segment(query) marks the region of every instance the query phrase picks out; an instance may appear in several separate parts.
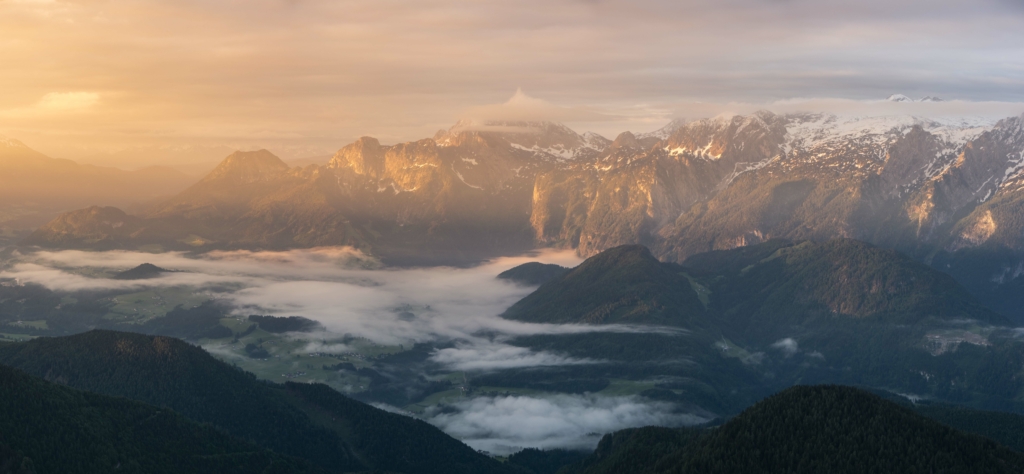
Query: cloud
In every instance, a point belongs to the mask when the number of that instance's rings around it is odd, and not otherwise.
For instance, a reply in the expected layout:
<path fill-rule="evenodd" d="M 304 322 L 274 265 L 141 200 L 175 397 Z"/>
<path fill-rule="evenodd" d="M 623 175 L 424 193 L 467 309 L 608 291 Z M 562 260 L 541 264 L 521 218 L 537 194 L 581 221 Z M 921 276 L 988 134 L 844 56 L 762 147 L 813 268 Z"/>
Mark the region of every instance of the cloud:
<path fill-rule="evenodd" d="M 779 350 L 789 357 L 799 352 L 798 345 L 794 339 L 790 338 L 785 338 L 778 341 L 771 345 L 771 347 Z"/>
<path fill-rule="evenodd" d="M 599 362 L 591 359 L 579 359 L 551 353 L 545 351 L 535 352 L 530 349 L 492 342 L 480 342 L 473 344 L 462 344 L 458 347 L 436 350 L 429 359 L 453 370 L 466 371 L 483 371 L 530 367 L 561 366 L 591 364 Z"/>
<path fill-rule="evenodd" d="M 506 344 L 513 337 L 538 334 L 569 334 L 591 332 L 666 332 L 685 335 L 684 330 L 652 327 L 533 324 L 503 319 L 498 315 L 533 289 L 494 278 L 499 272 L 528 261 L 540 261 L 574 267 L 581 260 L 570 251 L 546 251 L 513 258 L 501 258 L 473 268 L 424 268 L 402 269 L 381 268 L 378 262 L 353 249 L 343 246 L 274 252 L 218 251 L 192 257 L 180 252 L 155 254 L 131 252 L 42 251 L 21 256 L 0 274 L 0 278 L 12 278 L 62 291 L 141 290 L 147 288 L 193 287 L 234 306 L 238 315 L 259 314 L 306 317 L 322 323 L 327 331 L 319 340 L 349 334 L 391 345 L 441 341 L 457 343 L 455 347 L 433 353 L 431 361 L 456 370 L 490 370 L 503 368 L 594 363 L 547 352 L 536 352 Z M 94 277 L 95 272 L 122 270 L 147 262 L 174 271 L 153 279 L 128 281 Z M 342 347 L 309 346 L 303 352 L 345 351 Z"/>
<path fill-rule="evenodd" d="M 463 113 L 462 118 L 471 120 L 462 124 L 461 130 L 492 131 L 512 132 L 517 130 L 489 124 L 489 122 L 530 122 L 534 121 L 577 122 L 621 121 L 623 117 L 600 111 L 592 107 L 572 106 L 558 106 L 544 100 L 528 96 L 520 87 L 509 100 L 503 103 L 474 107 L 470 108 Z M 529 129 L 521 131 L 529 132 Z"/>
<path fill-rule="evenodd" d="M 99 102 L 100 94 L 93 92 L 51 92 L 42 97 L 36 106 L 39 109 L 57 111 L 66 111 L 86 109 L 95 105 Z"/>
<path fill-rule="evenodd" d="M 353 352 L 353 349 L 344 344 L 336 343 L 325 343 L 313 341 L 307 344 L 300 352 L 305 353 L 315 353 L 338 354 Z"/>
<path fill-rule="evenodd" d="M 881 99 L 865 100 L 857 100 L 837 98 L 794 98 L 783 100 L 764 102 L 688 102 L 673 104 L 670 108 L 674 117 L 695 119 L 726 115 L 745 115 L 761 110 L 768 110 L 779 114 L 798 113 L 828 113 L 843 116 L 862 116 L 869 117 L 892 116 L 915 116 L 925 118 L 965 118 L 969 119 L 986 118 L 991 122 L 1000 119 L 1024 114 L 1024 102 L 976 101 L 952 100 L 937 102 L 893 102 Z"/>
<path fill-rule="evenodd" d="M 508 454 L 524 447 L 582 449 L 593 449 L 603 434 L 626 428 L 652 425 L 665 426 L 681 426 L 698 424 L 708 420 L 692 414 L 677 413 L 671 404 L 649 401 L 636 397 L 605 397 L 590 395 L 555 395 L 543 398 L 522 396 L 490 397 L 478 397 L 451 405 L 457 411 L 428 413 L 428 421 L 475 448 L 498 454 Z"/>

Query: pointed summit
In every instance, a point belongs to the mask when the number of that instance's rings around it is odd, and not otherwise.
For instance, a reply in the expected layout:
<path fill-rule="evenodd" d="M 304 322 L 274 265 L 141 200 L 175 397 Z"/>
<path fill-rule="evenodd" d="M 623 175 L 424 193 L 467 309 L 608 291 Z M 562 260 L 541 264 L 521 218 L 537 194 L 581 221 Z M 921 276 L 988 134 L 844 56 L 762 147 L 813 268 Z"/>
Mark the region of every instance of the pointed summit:
<path fill-rule="evenodd" d="M 219 181 L 234 184 L 247 184 L 270 180 L 279 177 L 288 171 L 289 166 L 278 157 L 267 150 L 262 149 L 257 151 L 236 151 L 227 157 L 211 172 L 204 178 L 202 182 Z"/>
<path fill-rule="evenodd" d="M 705 313 L 704 307 L 686 278 L 657 260 L 646 247 L 638 245 L 625 245 L 606 250 L 588 259 L 574 269 L 552 279 L 535 291 L 509 308 L 502 317 L 536 323 L 583 324 L 652 324 L 680 326 Z"/>
<path fill-rule="evenodd" d="M 890 96 L 886 99 L 886 100 L 890 102 L 912 102 L 912 99 L 911 99 L 905 95 L 901 94 L 894 94 Z"/>

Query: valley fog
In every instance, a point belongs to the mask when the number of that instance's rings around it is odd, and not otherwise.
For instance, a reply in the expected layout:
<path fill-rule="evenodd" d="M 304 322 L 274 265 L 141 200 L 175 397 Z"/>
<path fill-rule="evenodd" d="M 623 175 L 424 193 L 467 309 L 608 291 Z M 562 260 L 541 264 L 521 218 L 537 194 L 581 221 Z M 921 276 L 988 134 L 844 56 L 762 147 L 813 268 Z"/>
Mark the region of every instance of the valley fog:
<path fill-rule="evenodd" d="M 145 294 L 147 298 L 166 298 L 166 291 L 186 289 L 193 298 L 185 307 L 207 299 L 228 307 L 228 316 L 243 319 L 249 315 L 300 316 L 321 324 L 315 332 L 282 334 L 289 350 L 276 345 L 271 357 L 338 356 L 357 352 L 359 344 L 399 351 L 419 347 L 429 351 L 402 372 L 380 370 L 397 383 L 413 372 L 428 371 L 430 380 L 445 374 L 456 380 L 471 380 L 474 376 L 502 370 L 606 364 L 610 362 L 508 344 L 515 337 L 593 333 L 686 333 L 679 329 L 621 325 L 535 324 L 502 319 L 500 313 L 536 288 L 495 278 L 501 272 L 532 261 L 575 267 L 582 260 L 570 251 L 541 251 L 516 257 L 498 258 L 473 267 L 390 268 L 350 247 L 331 247 L 275 252 L 228 251 L 191 255 L 184 253 L 49 251 L 13 254 L 0 274 L 0 280 L 41 286 L 63 295 L 102 294 Z M 496 393 L 473 394 L 467 390 L 461 396 L 436 401 L 415 414 L 379 401 L 376 405 L 425 419 L 475 448 L 505 455 L 525 447 L 587 449 L 594 447 L 602 434 L 624 428 L 649 425 L 680 426 L 707 421 L 700 416 L 681 412 L 673 403 L 649 400 L 635 396 L 605 396 L 592 394 Z M 200 344 L 215 356 L 249 369 L 258 362 L 240 353 L 234 342 L 204 340 Z M 145 263 L 169 270 L 158 277 L 144 280 L 117 280 L 110 275 Z M 309 382 L 328 382 L 313 374 L 302 379 Z M 359 386 L 342 386 L 358 392 Z"/>

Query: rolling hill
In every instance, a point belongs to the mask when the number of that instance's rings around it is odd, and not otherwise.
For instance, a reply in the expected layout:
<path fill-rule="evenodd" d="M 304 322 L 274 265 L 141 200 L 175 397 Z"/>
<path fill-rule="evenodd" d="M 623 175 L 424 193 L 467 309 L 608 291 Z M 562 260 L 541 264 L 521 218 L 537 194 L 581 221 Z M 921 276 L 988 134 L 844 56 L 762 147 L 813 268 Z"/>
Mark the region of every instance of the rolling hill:
<path fill-rule="evenodd" d="M 203 350 L 173 338 L 107 331 L 92 331 L 74 336 L 36 339 L 30 342 L 0 345 L 0 363 L 66 386 L 110 396 L 122 397 L 172 409 L 193 421 L 210 424 L 227 433 L 273 451 L 307 460 L 329 471 L 341 472 L 371 470 L 411 473 L 512 473 L 517 471 L 475 451 L 423 421 L 387 412 L 348 398 L 328 387 L 315 384 L 276 384 L 259 381 L 253 376 L 215 359 Z"/>
<path fill-rule="evenodd" d="M 805 386 L 791 388 L 758 403 L 719 427 L 700 429 L 673 430 L 664 428 L 642 428 L 606 435 L 593 455 L 584 461 L 561 470 L 561 474 L 753 473 L 925 473 L 1018 472 L 1024 468 L 1024 455 L 990 440 L 945 426 L 906 408 L 854 388 L 835 386 Z"/>
<path fill-rule="evenodd" d="M 209 425 L 195 423 L 168 409 L 120 398 L 101 395 L 73 389 L 33 377 L 0 364 L 0 471 L 16 473 L 46 473 L 50 472 L 89 473 L 124 472 L 149 473 L 237 473 L 264 472 L 287 473 L 323 473 L 327 472 L 303 460 L 281 455 L 228 435 Z"/>

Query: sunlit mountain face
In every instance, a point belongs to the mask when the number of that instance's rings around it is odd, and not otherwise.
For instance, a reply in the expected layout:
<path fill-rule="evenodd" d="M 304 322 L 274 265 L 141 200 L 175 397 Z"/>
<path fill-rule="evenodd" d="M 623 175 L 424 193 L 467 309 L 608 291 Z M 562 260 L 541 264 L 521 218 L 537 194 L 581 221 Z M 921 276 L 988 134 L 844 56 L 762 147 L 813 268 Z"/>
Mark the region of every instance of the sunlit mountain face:
<path fill-rule="evenodd" d="M 1024 9 L 1012 1 L 670 1 L 496 2 L 152 1 L 0 0 L 0 349 L 0 472 L 241 472 L 457 474 L 577 474 L 691 472 L 1020 472 L 1024 460 L 1024 218 Z"/>

